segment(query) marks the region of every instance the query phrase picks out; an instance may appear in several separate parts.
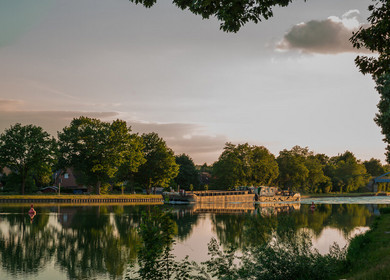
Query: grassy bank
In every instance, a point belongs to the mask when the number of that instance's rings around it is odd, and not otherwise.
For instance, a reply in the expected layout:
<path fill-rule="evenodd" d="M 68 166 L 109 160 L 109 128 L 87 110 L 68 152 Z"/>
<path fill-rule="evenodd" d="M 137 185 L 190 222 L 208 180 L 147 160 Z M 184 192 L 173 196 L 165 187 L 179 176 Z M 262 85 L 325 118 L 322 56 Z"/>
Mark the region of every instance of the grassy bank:
<path fill-rule="evenodd" d="M 304 198 L 316 198 L 333 197 L 351 197 L 370 196 L 375 196 L 379 194 L 380 193 L 372 192 L 365 192 L 361 193 L 331 193 L 313 194 L 302 194 L 301 197 Z"/>
<path fill-rule="evenodd" d="M 337 279 L 352 279 L 361 280 L 366 279 L 370 280 L 385 279 L 389 279 L 390 277 L 390 208 L 381 208 L 381 216 L 377 217 L 371 228 L 371 230 L 364 234 L 356 237 L 350 243 L 347 254 L 346 267 L 346 273 Z"/>

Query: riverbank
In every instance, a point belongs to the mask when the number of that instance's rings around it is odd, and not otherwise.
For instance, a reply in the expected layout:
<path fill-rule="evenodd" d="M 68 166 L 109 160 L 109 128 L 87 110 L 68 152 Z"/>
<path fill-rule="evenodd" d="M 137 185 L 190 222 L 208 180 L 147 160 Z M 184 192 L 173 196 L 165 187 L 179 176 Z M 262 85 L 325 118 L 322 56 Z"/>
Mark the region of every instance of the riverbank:
<path fill-rule="evenodd" d="M 346 266 L 347 268 L 345 274 L 336 279 L 352 279 L 356 280 L 371 279 L 389 279 L 390 273 L 390 208 L 380 208 L 381 216 L 377 217 L 369 231 L 352 239 L 347 252 Z"/>
<path fill-rule="evenodd" d="M 372 196 L 389 196 L 390 194 L 390 193 L 384 192 L 365 192 L 363 193 L 333 193 L 313 194 L 301 194 L 301 198 L 318 198 L 337 197 L 353 197 Z"/>
<path fill-rule="evenodd" d="M 162 203 L 162 196 L 160 195 L 127 194 L 123 195 L 45 195 L 39 194 L 41 195 L 0 195 L 0 205 L 5 203 L 10 204 L 40 203 L 48 203 L 71 204 L 87 204 L 110 203 Z"/>

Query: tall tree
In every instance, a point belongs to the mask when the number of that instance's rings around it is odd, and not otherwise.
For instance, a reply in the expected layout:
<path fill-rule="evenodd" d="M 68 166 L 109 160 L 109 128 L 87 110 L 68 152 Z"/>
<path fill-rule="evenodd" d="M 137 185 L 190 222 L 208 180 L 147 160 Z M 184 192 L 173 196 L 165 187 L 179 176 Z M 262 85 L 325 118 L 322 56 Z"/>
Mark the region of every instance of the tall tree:
<path fill-rule="evenodd" d="M 333 187 L 333 191 L 347 192 L 354 191 L 366 185 L 369 181 L 369 177 L 364 166 L 361 162 L 357 160 L 353 153 L 347 151 L 340 155 L 331 158 L 329 164 L 326 169 L 326 174 L 331 178 Z"/>
<path fill-rule="evenodd" d="M 369 57 L 367 56 L 356 56 L 355 63 L 359 69 L 364 74 L 371 74 L 376 83 L 376 89 L 380 96 L 380 100 L 377 106 L 379 111 L 376 115 L 375 121 L 380 128 L 381 126 L 382 134 L 385 136 L 384 141 L 388 144 L 386 150 L 387 162 L 390 163 L 390 77 L 390 1 L 386 0 L 376 0 L 374 5 L 370 5 L 368 9 L 372 14 L 368 17 L 369 25 L 361 27 L 350 39 L 354 47 L 358 49 L 363 48 L 367 49 L 379 55 Z"/>
<path fill-rule="evenodd" d="M 130 171 L 136 171 L 138 167 L 142 162 L 142 156 L 139 155 L 141 152 L 137 145 L 134 145 L 134 138 L 131 134 L 131 128 L 126 126 L 126 122 L 120 120 L 116 120 L 111 123 L 101 121 L 101 120 L 85 117 L 80 117 L 72 120 L 71 124 L 58 134 L 60 144 L 61 164 L 64 167 L 72 167 L 77 172 L 82 173 L 84 180 L 87 185 L 95 185 L 97 194 L 100 194 L 100 189 L 103 184 L 107 184 L 111 178 L 115 176 L 119 168 L 125 164 Z"/>
<path fill-rule="evenodd" d="M 193 161 L 189 156 L 185 154 L 180 154 L 182 155 L 175 156 L 176 163 L 179 165 L 179 172 L 176 178 L 174 179 L 176 184 L 177 184 L 184 188 L 184 187 L 189 188 L 190 185 L 193 185 L 198 186 L 200 182 L 199 177 L 200 176 L 198 171 Z"/>
<path fill-rule="evenodd" d="M 265 147 L 259 146 L 251 146 L 247 143 L 243 144 L 235 145 L 231 143 L 226 143 L 224 150 L 218 160 L 213 166 L 213 175 L 215 178 L 215 186 L 221 189 L 245 185 L 268 185 L 274 182 L 278 176 L 279 171 L 275 158 Z"/>
<path fill-rule="evenodd" d="M 262 185 L 269 186 L 275 182 L 279 175 L 279 168 L 274 155 L 269 152 L 268 149 L 262 146 L 253 146 L 252 149 L 251 159 L 252 173 L 252 184 L 257 186 Z"/>
<path fill-rule="evenodd" d="M 173 179 L 178 175 L 179 167 L 176 163 L 173 151 L 167 146 L 166 142 L 155 133 L 150 133 L 148 134 L 143 134 L 142 137 L 144 145 L 143 153 L 146 160 L 146 162 L 141 165 L 137 173 L 135 173 L 135 180 L 146 188 L 147 193 L 151 193 L 152 187 L 167 187 L 172 179 Z"/>
<path fill-rule="evenodd" d="M 298 146 L 294 146 L 290 151 L 285 149 L 279 153 L 277 160 L 279 167 L 280 174 L 279 179 L 279 184 L 285 188 L 290 188 L 294 190 L 300 190 L 303 186 L 309 175 L 309 171 L 305 164 L 306 162 L 306 158 L 309 154 L 308 148 L 302 148 Z"/>
<path fill-rule="evenodd" d="M 364 161 L 363 163 L 367 171 L 367 173 L 373 177 L 376 177 L 388 172 L 386 168 L 381 163 L 379 159 L 372 158 L 368 161 Z"/>
<path fill-rule="evenodd" d="M 371 14 L 368 18 L 369 25 L 361 27 L 358 31 L 354 33 L 350 40 L 355 48 L 359 49 L 361 48 L 365 48 L 380 55 L 377 56 L 370 57 L 364 56 L 356 56 L 355 63 L 363 74 L 371 74 L 375 79 L 386 73 L 389 73 L 390 69 L 390 1 L 386 0 L 375 0 L 375 4 L 368 7 Z"/>
<path fill-rule="evenodd" d="M 21 183 L 20 192 L 24 195 L 27 176 L 34 174 L 43 174 L 47 173 L 47 170 L 51 170 L 51 166 L 55 163 L 56 157 L 56 142 L 53 137 L 52 137 L 40 127 L 32 125 L 23 126 L 19 123 L 17 123 L 0 135 L 0 166 L 7 167 L 19 175 Z"/>
<path fill-rule="evenodd" d="M 389 164 L 390 162 L 390 72 L 379 77 L 376 81 L 376 89 L 380 96 L 380 100 L 377 106 L 379 112 L 376 114 L 375 121 L 380 128 L 381 126 L 381 131 L 384 136 L 384 142 L 387 143 L 386 151 L 386 159 Z"/>
<path fill-rule="evenodd" d="M 226 143 L 224 149 L 217 162 L 214 163 L 213 168 L 213 176 L 215 179 L 215 186 L 220 189 L 226 189 L 242 185 L 246 185 L 247 180 L 250 176 L 249 172 L 249 168 L 250 162 L 248 152 L 249 145 L 247 144 L 237 146 L 231 143 Z"/>
<path fill-rule="evenodd" d="M 294 190 L 298 190 L 311 193 L 316 192 L 329 192 L 331 188 L 331 181 L 329 177 L 324 174 L 325 167 L 329 159 L 325 154 L 318 154 L 316 155 L 306 147 L 295 146 L 290 150 L 285 150 L 281 151 L 277 160 L 279 165 L 280 173 L 279 182 L 282 187 L 287 188 L 291 188 Z"/>

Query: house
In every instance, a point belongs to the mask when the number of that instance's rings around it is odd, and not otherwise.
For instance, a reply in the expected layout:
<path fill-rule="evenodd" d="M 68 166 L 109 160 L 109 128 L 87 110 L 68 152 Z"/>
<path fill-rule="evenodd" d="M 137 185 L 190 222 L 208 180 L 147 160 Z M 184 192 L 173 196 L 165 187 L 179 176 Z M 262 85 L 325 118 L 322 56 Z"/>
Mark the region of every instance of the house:
<path fill-rule="evenodd" d="M 87 192 L 87 188 L 83 185 L 77 183 L 77 176 L 74 171 L 73 168 L 67 168 L 65 171 L 61 170 L 58 171 L 53 174 L 54 178 L 54 181 L 55 185 L 59 187 L 60 191 L 77 193 L 78 194 L 85 192 Z"/>

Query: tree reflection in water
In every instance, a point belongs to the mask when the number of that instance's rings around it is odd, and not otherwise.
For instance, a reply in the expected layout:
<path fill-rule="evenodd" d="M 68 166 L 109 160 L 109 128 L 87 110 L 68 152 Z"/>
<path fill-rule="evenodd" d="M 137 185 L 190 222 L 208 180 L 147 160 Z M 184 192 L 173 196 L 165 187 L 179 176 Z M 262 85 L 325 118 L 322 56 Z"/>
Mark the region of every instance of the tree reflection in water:
<path fill-rule="evenodd" d="M 52 259 L 56 249 L 55 241 L 52 230 L 49 230 L 47 226 L 49 216 L 45 215 L 36 216 L 33 223 L 30 223 L 30 218 L 25 210 L 26 215 L 14 214 L 3 216 L 3 220 L 9 222 L 8 231 L 4 232 L 0 229 L 0 257 L 2 268 L 14 275 L 21 273 L 28 274 L 38 274 L 41 269 Z M 24 210 L 17 209 L 20 214 Z"/>
<path fill-rule="evenodd" d="M 38 275 L 48 265 L 54 262 L 56 266 L 71 279 L 83 279 L 109 277 L 113 279 L 122 278 L 131 263 L 137 268 L 140 258 L 138 252 L 145 244 L 138 229 L 142 223 L 150 223 L 150 220 L 141 217 L 141 212 L 153 213 L 155 207 L 149 206 L 101 206 L 99 207 L 69 207 L 37 208 L 37 215 L 31 225 L 26 208 L 0 208 L 0 213 L 6 212 L 10 214 L 0 216 L 0 258 L 2 270 L 14 275 Z M 237 257 L 236 253 L 251 250 L 249 255 L 258 252 L 257 248 L 268 249 L 264 247 L 277 237 L 280 244 L 298 239 L 302 229 L 311 229 L 315 236 L 319 236 L 326 227 L 338 228 L 347 238 L 355 228 L 369 225 L 372 218 L 371 206 L 359 205 L 318 205 L 315 212 L 311 213 L 308 205 L 301 205 L 300 210 L 276 215 L 264 215 L 262 209 L 256 209 L 250 214 L 197 214 L 182 208 L 173 208 L 169 216 L 173 223 L 173 232 L 175 240 L 184 241 L 194 234 L 194 227 L 206 217 L 210 217 L 212 228 L 218 239 L 210 243 L 210 253 L 215 252 L 214 259 L 203 265 L 194 263 L 187 260 L 176 261 L 171 254 L 172 244 L 161 249 L 166 258 L 165 266 L 172 265 L 172 271 L 180 272 L 183 279 L 195 271 L 205 279 L 207 268 L 209 276 L 218 272 L 211 268 L 217 268 L 219 262 L 225 262 L 232 256 Z M 229 268 L 231 275 L 238 272 L 237 268 Z M 50 211 L 59 213 L 50 216 Z M 233 249 L 230 255 L 229 248 Z"/>

